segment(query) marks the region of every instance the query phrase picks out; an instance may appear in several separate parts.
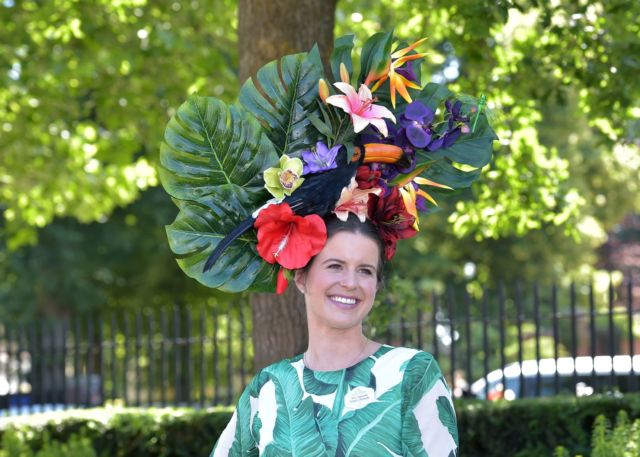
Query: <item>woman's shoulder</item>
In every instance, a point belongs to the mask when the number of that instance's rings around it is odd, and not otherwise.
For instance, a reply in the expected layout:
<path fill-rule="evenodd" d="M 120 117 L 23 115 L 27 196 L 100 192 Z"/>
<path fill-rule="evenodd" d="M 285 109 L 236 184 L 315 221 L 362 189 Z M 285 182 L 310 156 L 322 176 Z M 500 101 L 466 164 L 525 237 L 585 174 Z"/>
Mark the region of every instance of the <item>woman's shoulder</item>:
<path fill-rule="evenodd" d="M 398 346 L 392 346 L 383 344 L 376 353 L 378 356 L 377 361 L 382 364 L 396 364 L 400 363 L 403 370 L 410 364 L 413 365 L 429 365 L 433 363 L 437 366 L 437 362 L 432 354 L 423 350 L 413 348 Z"/>
<path fill-rule="evenodd" d="M 285 358 L 275 362 L 259 370 L 252 379 L 248 387 L 252 395 L 256 395 L 267 382 L 293 376 L 297 377 L 297 372 L 302 369 L 302 355 L 297 355 L 290 358 Z"/>

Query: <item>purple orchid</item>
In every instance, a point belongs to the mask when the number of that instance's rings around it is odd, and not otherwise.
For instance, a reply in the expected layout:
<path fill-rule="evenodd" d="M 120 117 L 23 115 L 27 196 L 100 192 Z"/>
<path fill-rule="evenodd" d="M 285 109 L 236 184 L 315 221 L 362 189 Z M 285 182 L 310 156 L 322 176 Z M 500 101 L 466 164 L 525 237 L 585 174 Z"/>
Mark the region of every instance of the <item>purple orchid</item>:
<path fill-rule="evenodd" d="M 330 149 L 322 142 L 317 142 L 315 149 L 307 150 L 301 153 L 302 158 L 305 162 L 303 170 L 303 175 L 321 172 L 332 169 L 337 167 L 336 158 L 338 152 L 343 145 L 337 144 Z"/>
<path fill-rule="evenodd" d="M 434 117 L 434 110 L 419 101 L 414 101 L 408 105 L 400 120 L 401 125 L 404 129 L 405 134 L 408 141 L 414 148 L 425 148 L 430 142 L 433 136 L 432 125 Z"/>
<path fill-rule="evenodd" d="M 462 102 L 457 100 L 453 106 L 448 99 L 445 103 L 445 107 L 450 114 L 448 121 L 448 131 L 453 132 L 456 128 L 460 130 L 461 133 L 469 133 L 470 129 L 468 124 L 470 120 L 470 116 L 464 116 L 461 114 Z"/>
<path fill-rule="evenodd" d="M 449 120 L 455 122 L 465 122 L 463 123 L 469 122 L 469 117 L 461 115 L 462 102 L 458 100 L 452 105 L 450 100 L 446 100 L 445 105 L 446 109 L 450 114 Z"/>
<path fill-rule="evenodd" d="M 443 148 L 445 149 L 451 147 L 457 140 L 462 133 L 461 128 L 456 126 L 453 130 L 448 130 L 441 136 L 432 140 L 426 148 L 426 149 L 430 151 L 434 151 Z"/>

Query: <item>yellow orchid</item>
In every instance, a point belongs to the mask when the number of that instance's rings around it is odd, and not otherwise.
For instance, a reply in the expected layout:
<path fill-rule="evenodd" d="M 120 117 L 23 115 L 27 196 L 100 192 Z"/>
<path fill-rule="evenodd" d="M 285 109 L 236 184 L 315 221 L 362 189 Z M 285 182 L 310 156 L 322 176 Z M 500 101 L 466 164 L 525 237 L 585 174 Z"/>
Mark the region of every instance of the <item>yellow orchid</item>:
<path fill-rule="evenodd" d="M 386 68 L 381 72 L 370 72 L 367 76 L 365 83 L 367 86 L 372 82 L 377 81 L 371 89 L 372 92 L 379 88 L 388 78 L 390 82 L 390 95 L 392 104 L 395 109 L 396 103 L 396 91 L 401 95 L 404 100 L 410 103 L 412 100 L 407 88 L 422 89 L 419 85 L 411 81 L 396 71 L 406 63 L 421 58 L 425 57 L 427 53 L 419 53 L 406 55 L 411 51 L 424 42 L 427 38 L 425 37 L 404 48 L 392 53 Z"/>
<path fill-rule="evenodd" d="M 301 159 L 297 158 L 290 158 L 285 154 L 280 157 L 279 163 L 279 167 L 270 167 L 263 172 L 263 178 L 265 182 L 264 187 L 277 199 L 283 199 L 285 195 L 289 196 L 302 184 L 305 179 L 301 177 L 303 170 L 303 163 Z"/>

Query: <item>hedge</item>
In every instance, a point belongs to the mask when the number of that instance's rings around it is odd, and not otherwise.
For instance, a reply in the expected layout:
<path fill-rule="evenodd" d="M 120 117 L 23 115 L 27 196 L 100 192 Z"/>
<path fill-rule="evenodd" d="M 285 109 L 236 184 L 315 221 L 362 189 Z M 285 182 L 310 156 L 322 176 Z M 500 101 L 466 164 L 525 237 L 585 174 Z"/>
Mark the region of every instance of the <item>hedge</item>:
<path fill-rule="evenodd" d="M 510 402 L 503 401 L 494 403 L 484 402 L 479 403 L 466 401 L 457 405 L 458 418 L 460 430 L 460 455 L 471 457 L 501 456 L 520 457 L 547 457 L 552 455 L 557 446 L 562 446 L 570 451 L 573 456 L 579 454 L 589 457 L 591 448 L 591 434 L 596 417 L 601 414 L 613 423 L 619 411 L 626 411 L 631 421 L 640 417 L 640 394 L 628 394 L 624 396 L 563 397 L 553 397 L 534 399 L 526 399 Z"/>
<path fill-rule="evenodd" d="M 518 457 L 545 457 L 553 455 L 555 448 L 562 445 L 574 455 L 579 454 L 589 457 L 591 433 L 596 416 L 602 414 L 613 423 L 618 412 L 624 410 L 632 421 L 640 417 L 640 394 L 630 394 L 623 397 L 599 396 L 582 398 L 556 397 L 493 403 L 465 400 L 456 403 L 460 430 L 460 455 L 471 457 L 509 456 Z M 200 411 L 184 410 L 152 412 L 140 411 L 119 413 L 106 422 L 90 418 L 69 418 L 40 425 L 9 426 L 27 431 L 21 435 L 31 449 L 38 452 L 48 441 L 67 442 L 73 437 L 87 437 L 99 457 L 207 457 L 214 443 L 232 415 L 229 411 Z M 0 440 L 7 429 L 0 431 Z"/>

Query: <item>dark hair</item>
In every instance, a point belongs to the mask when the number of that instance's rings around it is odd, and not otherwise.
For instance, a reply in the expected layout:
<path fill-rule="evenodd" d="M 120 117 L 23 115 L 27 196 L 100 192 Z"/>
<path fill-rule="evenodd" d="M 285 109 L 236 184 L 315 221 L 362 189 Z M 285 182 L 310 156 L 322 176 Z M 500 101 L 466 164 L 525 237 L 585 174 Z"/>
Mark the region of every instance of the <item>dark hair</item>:
<path fill-rule="evenodd" d="M 376 243 L 379 252 L 379 256 L 376 274 L 379 289 L 383 286 L 384 274 L 384 269 L 386 261 L 384 256 L 385 252 L 384 244 L 377 229 L 370 220 L 367 219 L 362 223 L 356 215 L 349 213 L 346 222 L 339 219 L 332 213 L 324 217 L 327 233 L 327 239 L 329 239 L 338 233 L 345 232 L 355 234 L 360 234 L 369 238 Z M 314 261 L 314 257 L 301 270 L 306 273 Z"/>

